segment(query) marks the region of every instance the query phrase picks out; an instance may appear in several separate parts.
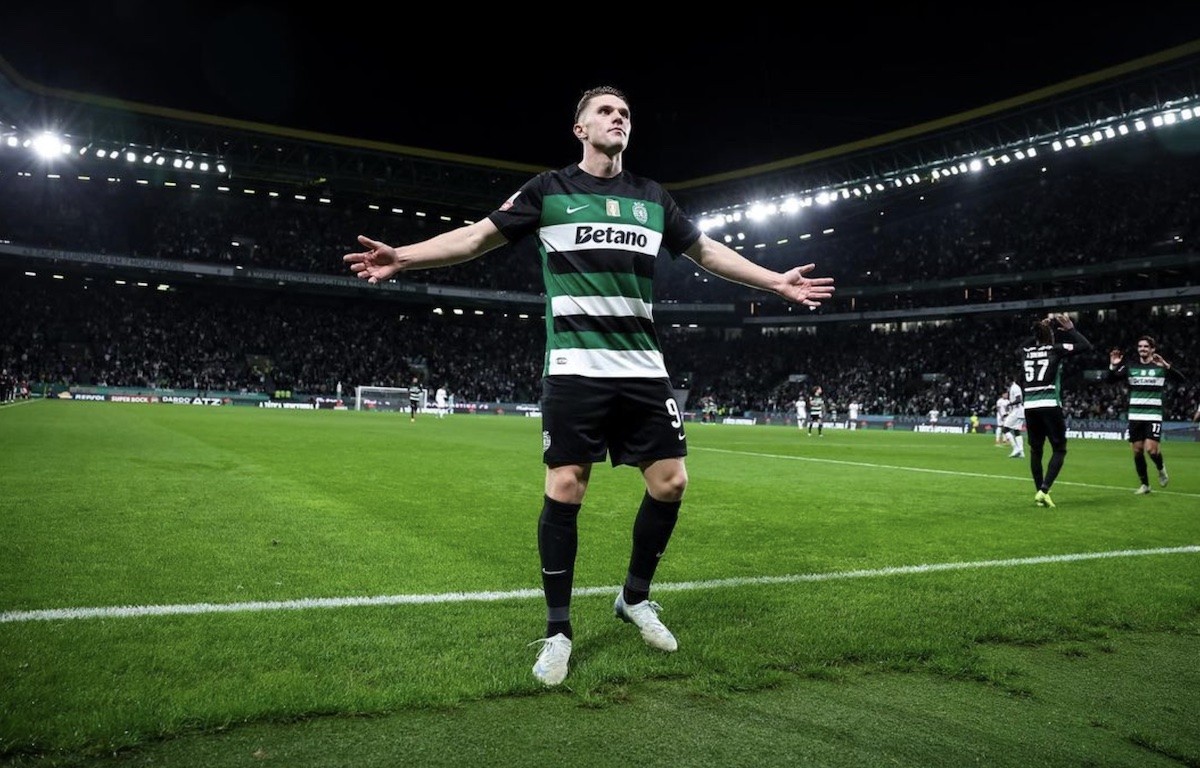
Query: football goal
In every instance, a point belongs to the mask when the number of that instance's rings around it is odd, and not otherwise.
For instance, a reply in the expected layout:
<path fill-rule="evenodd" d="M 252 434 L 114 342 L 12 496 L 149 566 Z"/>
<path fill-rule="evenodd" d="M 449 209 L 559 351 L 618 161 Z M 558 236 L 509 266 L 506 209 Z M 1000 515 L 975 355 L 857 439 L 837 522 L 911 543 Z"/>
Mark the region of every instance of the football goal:
<path fill-rule="evenodd" d="M 410 407 L 409 387 L 396 387 L 364 386 L 360 385 L 355 388 L 354 410 L 408 411 Z M 422 388 L 419 392 L 419 407 L 421 411 L 425 410 L 427 393 Z"/>

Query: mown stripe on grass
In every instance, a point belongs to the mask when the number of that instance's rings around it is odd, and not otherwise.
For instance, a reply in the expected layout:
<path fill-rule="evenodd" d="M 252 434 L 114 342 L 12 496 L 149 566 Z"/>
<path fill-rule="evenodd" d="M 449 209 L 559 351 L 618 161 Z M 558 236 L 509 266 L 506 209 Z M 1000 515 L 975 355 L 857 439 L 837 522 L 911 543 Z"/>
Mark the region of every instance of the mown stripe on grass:
<path fill-rule="evenodd" d="M 91 607 L 0 612 L 0 623 L 107 618 L 118 618 L 330 608 L 499 601 L 504 600 L 542 598 L 542 589 L 517 590 L 361 597 L 310 598 L 280 601 L 254 601 L 230 603 L 209 603 Z M 926 564 L 837 572 L 774 576 L 747 577 L 655 584 L 655 591 L 684 591 L 755 585 L 790 584 L 974 569 L 1060 563 L 1104 559 L 1160 555 L 1200 553 L 1200 546 L 1191 545 L 1165 548 L 1065 554 L 994 560 Z M 582 596 L 614 594 L 619 586 L 576 588 L 573 594 Z"/>
<path fill-rule="evenodd" d="M 688 451 L 703 451 L 753 457 L 819 463 L 877 469 L 881 469 L 997 480 L 1015 480 L 1027 483 L 1031 482 L 1028 473 L 1020 476 L 1015 476 L 908 466 L 845 460 L 736 450 L 707 447 L 690 447 Z M 1108 490 L 1130 491 L 1128 485 L 1117 486 L 1078 482 L 1059 479 L 1054 484 Z M 1154 489 L 1153 494 L 1200 498 L 1200 494 Z M 1027 463 L 1022 461 L 1021 466 L 1026 467 Z"/>

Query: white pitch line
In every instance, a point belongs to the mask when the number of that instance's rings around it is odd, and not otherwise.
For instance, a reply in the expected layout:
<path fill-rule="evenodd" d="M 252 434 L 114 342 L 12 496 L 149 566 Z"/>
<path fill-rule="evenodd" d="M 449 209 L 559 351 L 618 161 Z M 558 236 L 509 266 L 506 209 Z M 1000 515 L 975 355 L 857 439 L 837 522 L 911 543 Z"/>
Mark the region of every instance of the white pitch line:
<path fill-rule="evenodd" d="M 298 610 L 351 607 L 500 601 L 504 600 L 542 598 L 542 589 L 521 590 L 330 598 L 307 598 L 295 600 L 74 608 L 0 612 L 0 623 L 108 618 Z M 1155 555 L 1200 553 L 1200 546 L 1191 545 L 1165 548 L 1051 555 L 1022 558 L 899 566 L 868 570 L 776 576 L 747 577 L 654 584 L 655 591 L 688 591 L 754 585 L 791 584 L 987 568 L 1020 566 Z M 578 588 L 572 591 L 575 596 L 613 595 L 620 586 Z"/>
<path fill-rule="evenodd" d="M 884 469 L 965 477 L 971 477 L 995 480 L 1014 480 L 1028 483 L 1031 479 L 1027 476 L 1013 476 L 906 466 L 802 456 L 765 453 L 706 447 L 689 447 L 689 451 L 703 451 L 721 453 L 758 458 L 764 458 L 821 463 L 877 469 Z M 1108 490 L 1128 491 L 1132 494 L 1128 486 L 1106 485 L 1059 480 L 1055 480 L 1055 485 L 1063 485 Z M 1171 495 L 1194 498 L 1200 498 L 1200 494 L 1155 489 L 1153 494 Z M 1028 466 L 1023 461 L 1021 466 Z"/>

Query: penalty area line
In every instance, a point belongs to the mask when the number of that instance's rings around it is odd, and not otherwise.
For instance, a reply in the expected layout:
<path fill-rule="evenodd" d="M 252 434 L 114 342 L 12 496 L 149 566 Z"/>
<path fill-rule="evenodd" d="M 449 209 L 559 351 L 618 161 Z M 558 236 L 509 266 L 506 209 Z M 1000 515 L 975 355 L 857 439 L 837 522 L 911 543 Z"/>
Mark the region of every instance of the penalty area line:
<path fill-rule="evenodd" d="M 208 603 L 70 608 L 0 612 L 0 624 L 43 621 L 256 612 L 329 608 L 480 602 L 542 598 L 544 593 L 538 589 L 361 597 L 311 598 L 280 601 L 256 601 L 229 603 Z M 745 577 L 684 582 L 668 582 L 655 585 L 655 591 L 688 591 L 757 585 L 792 584 L 976 569 L 1048 564 L 1144 556 L 1200 553 L 1200 546 L 1190 545 L 1176 547 L 1038 556 L 1033 557 L 888 567 L 876 569 L 775 576 Z M 612 595 L 620 586 L 576 588 L 572 593 L 577 596 Z"/>

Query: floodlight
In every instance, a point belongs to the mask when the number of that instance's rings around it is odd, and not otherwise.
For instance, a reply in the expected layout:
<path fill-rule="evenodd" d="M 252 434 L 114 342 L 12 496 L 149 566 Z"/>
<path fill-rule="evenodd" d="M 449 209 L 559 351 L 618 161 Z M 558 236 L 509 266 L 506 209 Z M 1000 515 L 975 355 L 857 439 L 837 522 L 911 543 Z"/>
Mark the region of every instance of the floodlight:
<path fill-rule="evenodd" d="M 36 154 L 45 159 L 49 159 L 61 153 L 61 148 L 62 144 L 58 137 L 51 133 L 46 132 L 37 136 L 32 143 L 32 147 Z"/>

